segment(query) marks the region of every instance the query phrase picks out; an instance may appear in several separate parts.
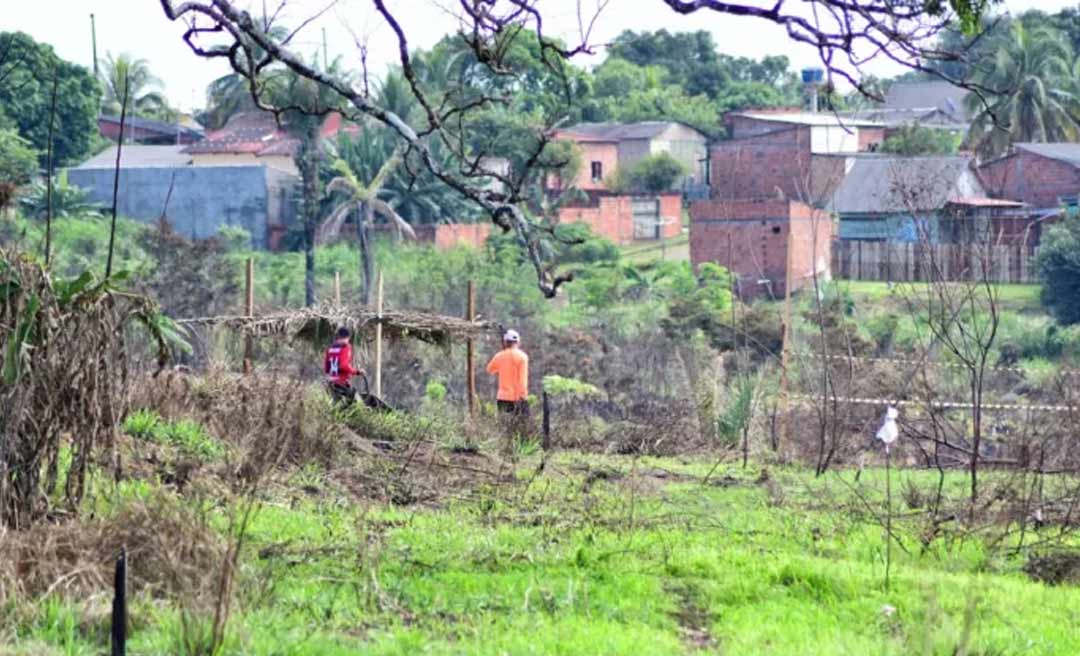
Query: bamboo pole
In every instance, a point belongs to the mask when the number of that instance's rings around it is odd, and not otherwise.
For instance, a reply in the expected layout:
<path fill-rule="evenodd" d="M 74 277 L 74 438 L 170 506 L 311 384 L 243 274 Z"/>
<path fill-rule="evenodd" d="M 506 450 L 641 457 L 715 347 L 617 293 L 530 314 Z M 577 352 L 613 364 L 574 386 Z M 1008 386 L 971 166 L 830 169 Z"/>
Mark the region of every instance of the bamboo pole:
<path fill-rule="evenodd" d="M 377 319 L 375 331 L 375 361 L 374 384 L 374 392 L 375 396 L 381 398 L 382 394 L 382 364 L 383 330 L 382 323 L 383 301 L 383 274 L 381 270 L 377 274 L 376 307 Z"/>
<path fill-rule="evenodd" d="M 475 361 L 475 344 L 474 339 L 470 337 L 466 342 L 467 350 L 466 357 L 467 361 L 466 365 L 467 385 L 467 400 L 468 410 L 470 418 L 475 418 L 476 394 Z M 473 280 L 469 280 L 467 287 L 467 311 L 466 316 L 467 320 L 471 322 L 475 321 L 475 285 Z"/>
<path fill-rule="evenodd" d="M 780 429 L 776 445 L 778 451 L 779 443 L 786 443 L 788 438 L 789 422 L 788 416 L 789 408 L 789 396 L 788 392 L 789 378 L 789 356 L 791 336 L 792 309 L 791 304 L 792 283 L 793 279 L 792 273 L 793 219 L 789 216 L 786 250 L 785 281 L 785 296 L 780 389 L 779 401 L 780 405 Z"/>
<path fill-rule="evenodd" d="M 337 306 L 341 306 L 341 285 L 340 272 L 335 271 L 334 278 L 334 287 L 335 303 Z"/>
<path fill-rule="evenodd" d="M 254 258 L 250 257 L 246 261 L 245 284 L 245 315 L 249 318 L 254 317 Z M 253 350 L 253 343 L 251 335 L 245 335 L 243 370 L 244 374 L 250 374 L 252 370 Z"/>

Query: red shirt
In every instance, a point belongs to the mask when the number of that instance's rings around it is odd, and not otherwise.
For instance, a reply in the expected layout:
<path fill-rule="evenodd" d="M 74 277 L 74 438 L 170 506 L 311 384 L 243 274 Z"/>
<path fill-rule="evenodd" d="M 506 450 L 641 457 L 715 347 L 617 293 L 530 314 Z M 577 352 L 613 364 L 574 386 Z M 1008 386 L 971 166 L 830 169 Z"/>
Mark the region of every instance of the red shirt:
<path fill-rule="evenodd" d="M 352 365 L 352 353 L 351 344 L 347 341 L 336 341 L 325 351 L 324 364 L 324 371 L 331 382 L 348 385 L 351 377 L 355 376 L 358 372 Z"/>

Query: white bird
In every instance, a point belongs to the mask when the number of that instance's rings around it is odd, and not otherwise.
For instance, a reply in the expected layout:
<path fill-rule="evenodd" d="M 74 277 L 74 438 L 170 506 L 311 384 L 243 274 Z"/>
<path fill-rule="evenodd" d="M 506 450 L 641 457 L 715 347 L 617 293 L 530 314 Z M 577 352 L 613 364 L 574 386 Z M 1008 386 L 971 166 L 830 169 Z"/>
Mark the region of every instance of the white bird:
<path fill-rule="evenodd" d="M 899 414 L 897 409 L 890 405 L 887 409 L 883 423 L 876 434 L 876 438 L 883 442 L 887 452 L 890 445 L 898 439 L 898 428 L 896 422 Z"/>

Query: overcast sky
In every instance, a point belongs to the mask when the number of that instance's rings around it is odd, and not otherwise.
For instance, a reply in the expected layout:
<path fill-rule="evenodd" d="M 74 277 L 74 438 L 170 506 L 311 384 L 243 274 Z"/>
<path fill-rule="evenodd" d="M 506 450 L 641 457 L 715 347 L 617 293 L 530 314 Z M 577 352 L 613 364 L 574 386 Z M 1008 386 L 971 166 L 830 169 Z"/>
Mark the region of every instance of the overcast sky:
<path fill-rule="evenodd" d="M 191 53 L 181 39 L 184 27 L 166 20 L 158 0 L 38 0 L 22 2 L 7 1 L 0 15 L 0 30 L 25 31 L 40 41 L 52 44 L 61 56 L 89 67 L 92 63 L 90 13 L 95 14 L 99 59 L 107 53 L 127 52 L 147 60 L 153 72 L 163 81 L 170 102 L 184 110 L 203 106 L 206 83 L 229 71 L 223 62 L 202 60 Z M 796 69 L 815 63 L 815 51 L 790 40 L 782 28 L 751 18 L 737 18 L 703 12 L 686 17 L 675 14 L 659 0 L 611 0 L 597 22 L 590 42 L 605 43 L 625 29 L 684 31 L 709 29 L 722 53 L 741 56 L 788 55 Z M 290 14 L 283 23 L 293 26 L 332 3 L 333 7 L 302 32 L 293 46 L 308 55 L 321 49 L 322 29 L 326 29 L 330 57 L 343 56 L 348 66 L 360 67 L 356 38 L 368 39 L 370 68 L 375 74 L 396 58 L 396 42 L 385 23 L 372 10 L 370 0 L 289 0 Z M 402 24 L 414 47 L 429 47 L 458 26 L 454 17 L 439 6 L 456 5 L 458 0 L 392 0 L 388 3 Z M 545 30 L 573 41 L 578 33 L 577 0 L 544 0 Z M 1076 5 L 1077 0 L 1005 0 L 1004 8 L 1014 14 L 1034 7 L 1049 12 Z M 902 71 L 879 64 L 869 70 L 879 75 L 891 75 Z M 239 0 L 239 4 L 262 7 L 262 0 Z M 597 0 L 581 0 L 585 8 L 594 7 Z M 590 65 L 588 57 L 579 63 Z"/>

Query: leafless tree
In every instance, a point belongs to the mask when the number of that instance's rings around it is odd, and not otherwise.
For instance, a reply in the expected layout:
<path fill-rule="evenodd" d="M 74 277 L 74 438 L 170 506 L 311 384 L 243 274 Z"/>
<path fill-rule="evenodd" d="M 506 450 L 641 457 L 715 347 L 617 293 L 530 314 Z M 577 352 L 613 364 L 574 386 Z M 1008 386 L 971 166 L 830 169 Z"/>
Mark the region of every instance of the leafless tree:
<path fill-rule="evenodd" d="M 469 115 L 509 101 L 494 90 L 480 89 L 468 94 L 446 94 L 426 88 L 420 78 L 409 38 L 391 4 L 382 0 L 372 0 L 372 7 L 397 39 L 399 65 L 421 110 L 414 126 L 369 95 L 367 83 L 359 88 L 305 61 L 290 48 L 296 34 L 327 10 L 323 10 L 281 38 L 270 33 L 289 0 L 280 0 L 276 9 L 256 18 L 232 0 L 159 0 L 166 16 L 187 26 L 183 39 L 198 57 L 225 59 L 236 72 L 248 79 L 254 104 L 268 111 L 305 110 L 301 107 L 284 107 L 268 98 L 259 77 L 271 67 L 282 66 L 337 93 L 341 110 L 350 120 L 371 119 L 388 126 L 403 143 L 408 154 L 438 179 L 481 207 L 501 229 L 515 233 L 535 269 L 541 291 L 550 298 L 568 278 L 555 274 L 540 240 L 551 227 L 526 213 L 526 188 L 560 118 L 551 116 L 535 127 L 537 140 L 518 170 L 494 174 L 481 165 L 490 154 L 466 146 L 460 130 Z M 861 68 L 874 58 L 887 58 L 915 70 L 942 76 L 938 64 L 964 59 L 964 52 L 945 52 L 936 46 L 935 36 L 958 18 L 970 26 L 985 7 L 983 0 L 917 1 L 899 3 L 894 0 L 813 0 L 801 3 L 776 2 L 765 8 L 756 2 L 654 0 L 681 14 L 706 13 L 753 17 L 785 27 L 791 39 L 816 47 L 830 79 L 844 79 L 864 93 L 873 93 L 862 85 Z M 579 1 L 577 43 L 564 44 L 550 35 L 538 0 L 459 0 L 455 10 L 460 23 L 458 37 L 490 74 L 509 79 L 521 72 L 509 56 L 512 44 L 531 39 L 546 67 L 565 75 L 567 59 L 593 51 L 590 37 L 607 0 L 596 1 L 595 11 L 586 12 Z M 450 166 L 432 154 L 432 141 L 441 142 L 454 156 Z M 369 54 L 365 45 L 361 54 L 365 63 Z"/>

